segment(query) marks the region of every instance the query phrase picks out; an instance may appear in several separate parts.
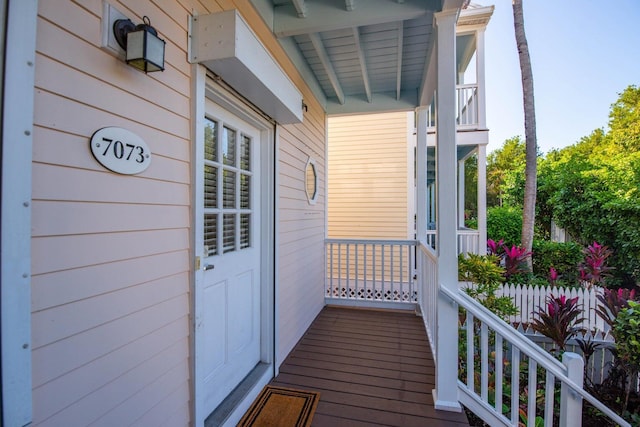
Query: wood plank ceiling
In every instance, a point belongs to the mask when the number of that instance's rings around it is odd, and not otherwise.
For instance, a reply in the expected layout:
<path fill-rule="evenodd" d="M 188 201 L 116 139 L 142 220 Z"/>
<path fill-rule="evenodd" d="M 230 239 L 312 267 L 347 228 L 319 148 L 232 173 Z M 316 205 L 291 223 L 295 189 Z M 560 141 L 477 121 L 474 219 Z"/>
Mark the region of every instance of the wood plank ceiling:
<path fill-rule="evenodd" d="M 410 109 L 418 105 L 427 75 L 429 53 L 433 44 L 433 14 L 442 9 L 442 1 L 438 0 L 269 0 L 272 7 L 272 30 L 283 43 L 295 46 L 299 52 L 304 64 L 311 72 L 326 101 L 328 114 L 352 113 L 370 111 Z"/>

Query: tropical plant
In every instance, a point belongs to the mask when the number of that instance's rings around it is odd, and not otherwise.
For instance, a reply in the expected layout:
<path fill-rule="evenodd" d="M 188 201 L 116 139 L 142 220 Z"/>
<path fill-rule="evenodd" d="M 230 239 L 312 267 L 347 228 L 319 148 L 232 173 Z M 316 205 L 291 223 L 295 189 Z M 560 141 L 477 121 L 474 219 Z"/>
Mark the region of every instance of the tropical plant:
<path fill-rule="evenodd" d="M 527 271 L 526 261 L 532 253 L 526 250 L 525 248 L 513 245 L 510 248 L 505 245 L 504 247 L 505 279 L 509 280 L 512 276 L 523 273 Z"/>
<path fill-rule="evenodd" d="M 621 310 L 628 307 L 628 301 L 635 299 L 636 295 L 635 289 L 631 290 L 621 288 L 617 290 L 604 289 L 602 294 L 596 295 L 599 302 L 596 309 L 596 314 L 600 317 L 613 329 L 614 327 L 615 321 L 618 315 Z"/>
<path fill-rule="evenodd" d="M 628 378 L 635 378 L 640 370 L 640 303 L 632 301 L 627 301 L 627 307 L 620 310 L 615 320 L 613 330 L 616 341 L 617 355 L 621 362 L 620 364 L 628 374 Z M 629 400 L 631 381 L 627 381 L 623 409 L 626 410 Z"/>
<path fill-rule="evenodd" d="M 581 317 L 582 311 L 582 307 L 578 302 L 578 298 L 567 298 L 563 295 L 556 297 L 552 294 L 547 297 L 547 302 L 546 307 L 538 307 L 538 311 L 534 313 L 535 317 L 532 322 L 532 328 L 537 332 L 551 339 L 557 347 L 556 351 L 564 351 L 568 340 L 584 329 L 576 325 L 581 323 L 585 318 Z"/>
<path fill-rule="evenodd" d="M 502 296 L 498 296 L 497 293 L 501 286 L 504 276 L 504 269 L 499 264 L 499 258 L 494 255 L 476 255 L 471 253 L 466 256 L 461 254 L 458 261 L 459 275 L 459 280 L 464 281 L 471 282 L 472 286 L 465 288 L 465 291 L 468 295 L 477 300 L 484 306 L 504 320 L 508 320 L 509 316 L 519 313 L 517 309 L 510 297 Z"/>
<path fill-rule="evenodd" d="M 584 251 L 585 258 L 583 262 L 580 266 L 580 277 L 591 286 L 599 284 L 603 282 L 605 278 L 611 276 L 610 271 L 614 269 L 607 265 L 607 259 L 612 255 L 612 251 L 606 246 L 601 245 L 594 241 L 593 244 L 588 246 Z"/>

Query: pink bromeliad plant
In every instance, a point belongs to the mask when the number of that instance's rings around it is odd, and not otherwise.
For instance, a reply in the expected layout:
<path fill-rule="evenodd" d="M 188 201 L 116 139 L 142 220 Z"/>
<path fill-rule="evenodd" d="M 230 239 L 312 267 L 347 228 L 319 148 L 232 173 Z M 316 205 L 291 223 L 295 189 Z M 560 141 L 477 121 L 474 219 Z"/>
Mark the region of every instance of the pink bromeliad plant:
<path fill-rule="evenodd" d="M 502 239 L 497 242 L 491 239 L 487 239 L 487 246 L 488 254 L 497 256 L 500 264 L 505 268 L 504 275 L 505 279 L 508 279 L 512 276 L 526 271 L 525 264 L 524 264 L 526 257 L 531 255 L 532 253 L 527 251 L 523 248 L 513 245 L 510 247 L 506 245 Z"/>
<path fill-rule="evenodd" d="M 583 311 L 581 306 L 578 302 L 578 298 L 566 298 L 565 294 L 557 297 L 551 294 L 547 298 L 547 302 L 546 307 L 538 307 L 538 311 L 534 313 L 535 317 L 532 323 L 532 328 L 537 332 L 553 340 L 558 350 L 564 351 L 567 341 L 584 329 L 578 326 L 585 319 L 581 316 Z"/>
<path fill-rule="evenodd" d="M 556 286 L 559 275 L 556 269 L 552 266 L 551 265 L 549 272 L 549 281 L 551 285 L 551 286 L 555 287 Z"/>
<path fill-rule="evenodd" d="M 503 255 L 504 251 L 503 247 L 504 243 L 504 239 L 501 239 L 497 242 L 491 239 L 487 239 L 487 245 L 488 253 L 491 255 L 496 255 L 500 257 Z"/>
<path fill-rule="evenodd" d="M 608 258 L 612 255 L 612 251 L 605 245 L 600 245 L 595 241 L 584 250 L 584 261 L 579 265 L 580 277 L 583 282 L 587 282 L 589 287 L 600 284 L 604 281 L 605 278 L 610 276 L 610 272 L 613 268 L 606 265 Z"/>
<path fill-rule="evenodd" d="M 514 245 L 510 248 L 505 245 L 503 246 L 504 252 L 505 273 L 505 278 L 508 279 L 512 276 L 516 274 L 522 273 L 526 271 L 525 261 L 527 257 L 533 253 L 528 251 L 524 248 Z"/>

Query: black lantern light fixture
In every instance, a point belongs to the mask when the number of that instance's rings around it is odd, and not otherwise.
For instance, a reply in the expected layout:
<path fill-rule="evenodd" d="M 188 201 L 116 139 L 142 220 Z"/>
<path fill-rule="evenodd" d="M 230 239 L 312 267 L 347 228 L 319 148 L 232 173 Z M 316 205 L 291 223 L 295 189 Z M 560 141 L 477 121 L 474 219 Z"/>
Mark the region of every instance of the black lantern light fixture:
<path fill-rule="evenodd" d="M 150 24 L 150 19 L 144 15 L 142 24 L 134 25 L 132 21 L 128 19 L 120 19 L 115 21 L 113 27 L 114 36 L 119 45 L 126 51 L 126 63 L 146 73 L 151 72 L 164 70 L 164 63 L 165 41 L 159 38 L 156 31 Z"/>

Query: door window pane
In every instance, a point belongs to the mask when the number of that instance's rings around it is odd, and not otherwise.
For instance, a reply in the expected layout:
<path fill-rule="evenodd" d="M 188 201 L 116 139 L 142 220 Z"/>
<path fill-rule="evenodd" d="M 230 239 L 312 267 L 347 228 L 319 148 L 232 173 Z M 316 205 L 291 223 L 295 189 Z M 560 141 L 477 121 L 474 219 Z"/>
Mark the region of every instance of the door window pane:
<path fill-rule="evenodd" d="M 240 165 L 239 167 L 243 170 L 249 171 L 250 170 L 251 139 L 245 135 L 242 135 L 240 149 Z"/>
<path fill-rule="evenodd" d="M 217 148 L 218 134 L 217 136 L 218 123 L 205 117 L 205 130 L 204 128 L 205 137 L 205 159 L 212 161 L 217 161 Z"/>
<path fill-rule="evenodd" d="M 225 165 L 234 166 L 236 165 L 236 131 L 225 126 L 223 130 L 223 138 L 222 142 L 223 158 Z"/>
<path fill-rule="evenodd" d="M 251 187 L 250 189 L 251 181 L 251 176 L 243 174 L 240 175 L 241 180 L 240 185 L 240 209 L 250 209 L 250 203 Z"/>
<path fill-rule="evenodd" d="M 250 214 L 240 214 L 240 249 L 248 248 L 250 245 Z"/>
<path fill-rule="evenodd" d="M 236 179 L 237 173 L 229 170 L 224 170 L 223 189 L 223 208 L 228 209 L 232 209 L 236 208 Z"/>
<path fill-rule="evenodd" d="M 218 254 L 217 245 L 217 231 L 218 229 L 217 222 L 218 214 L 204 214 L 204 252 L 205 256 L 212 256 Z"/>
<path fill-rule="evenodd" d="M 224 214 L 223 233 L 223 253 L 225 253 L 236 250 L 236 242 L 235 238 L 236 230 L 236 214 Z"/>
<path fill-rule="evenodd" d="M 218 168 L 210 165 L 204 165 L 204 208 L 217 208 L 217 196 L 218 174 Z"/>

